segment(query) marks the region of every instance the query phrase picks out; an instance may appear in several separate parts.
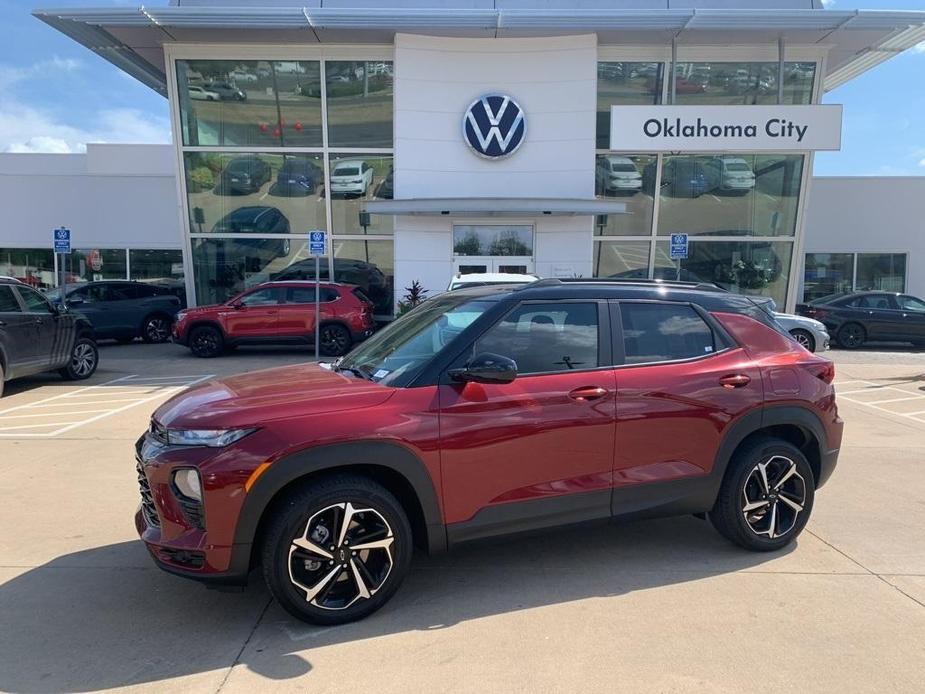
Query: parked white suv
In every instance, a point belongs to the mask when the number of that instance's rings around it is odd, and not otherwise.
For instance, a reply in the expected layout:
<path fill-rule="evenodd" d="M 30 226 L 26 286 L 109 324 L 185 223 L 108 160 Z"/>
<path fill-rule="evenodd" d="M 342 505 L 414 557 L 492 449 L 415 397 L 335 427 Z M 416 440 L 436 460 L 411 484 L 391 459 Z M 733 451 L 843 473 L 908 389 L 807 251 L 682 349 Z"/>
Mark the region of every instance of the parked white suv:
<path fill-rule="evenodd" d="M 337 194 L 347 196 L 365 196 L 372 182 L 373 176 L 373 169 L 363 160 L 346 160 L 336 163 L 331 174 L 330 182 L 332 194 Z"/>
<path fill-rule="evenodd" d="M 642 176 L 633 161 L 629 157 L 608 155 L 598 158 L 596 166 L 596 177 L 597 189 L 602 193 L 626 192 L 635 193 L 642 189 Z"/>
<path fill-rule="evenodd" d="M 461 274 L 457 273 L 451 279 L 447 288 L 449 291 L 478 286 L 482 286 L 498 284 L 522 284 L 534 282 L 539 278 L 535 275 L 527 274 L 503 273 L 479 273 Z"/>
<path fill-rule="evenodd" d="M 710 183 L 713 189 L 718 189 L 723 192 L 738 192 L 744 194 L 755 188 L 756 178 L 751 168 L 746 160 L 740 157 L 718 157 L 707 163 L 708 173 L 711 177 Z"/>

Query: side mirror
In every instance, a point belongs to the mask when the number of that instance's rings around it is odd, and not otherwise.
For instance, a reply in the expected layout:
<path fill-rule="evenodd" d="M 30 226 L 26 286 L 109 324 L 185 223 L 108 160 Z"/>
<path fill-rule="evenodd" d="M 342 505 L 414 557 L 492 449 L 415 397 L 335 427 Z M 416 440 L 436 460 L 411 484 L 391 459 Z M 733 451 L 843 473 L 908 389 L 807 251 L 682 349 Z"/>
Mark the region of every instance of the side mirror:
<path fill-rule="evenodd" d="M 512 382 L 517 376 L 517 366 L 515 361 L 507 357 L 491 353 L 480 353 L 472 358 L 464 367 L 450 370 L 448 374 L 453 381 L 464 382 L 472 382 L 490 384 L 504 384 Z"/>
<path fill-rule="evenodd" d="M 245 304 L 241 301 L 237 301 L 231 304 L 231 305 L 235 310 L 239 310 L 245 308 Z"/>

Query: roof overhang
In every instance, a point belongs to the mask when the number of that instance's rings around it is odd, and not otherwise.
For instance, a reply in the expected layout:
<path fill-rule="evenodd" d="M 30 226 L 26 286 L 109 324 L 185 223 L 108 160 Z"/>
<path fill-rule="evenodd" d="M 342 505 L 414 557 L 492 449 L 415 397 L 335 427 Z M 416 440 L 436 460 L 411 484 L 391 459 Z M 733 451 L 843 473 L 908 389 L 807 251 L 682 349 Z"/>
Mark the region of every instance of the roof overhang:
<path fill-rule="evenodd" d="M 412 198 L 411 199 L 377 200 L 366 202 L 363 209 L 370 214 L 393 215 L 455 216 L 473 218 L 491 217 L 584 216 L 623 214 L 627 212 L 625 203 L 593 199 L 536 198 Z"/>
<path fill-rule="evenodd" d="M 823 45 L 829 49 L 824 87 L 828 91 L 925 39 L 925 11 L 746 9 L 472 9 L 378 7 L 364 8 L 195 6 L 37 10 L 33 14 L 162 94 L 166 94 L 163 43 L 268 43 L 273 44 L 392 43 L 396 33 L 483 38 L 548 36 L 595 33 L 601 45 L 670 45 L 674 38 L 688 45 L 776 45 L 781 38 L 787 45 Z"/>

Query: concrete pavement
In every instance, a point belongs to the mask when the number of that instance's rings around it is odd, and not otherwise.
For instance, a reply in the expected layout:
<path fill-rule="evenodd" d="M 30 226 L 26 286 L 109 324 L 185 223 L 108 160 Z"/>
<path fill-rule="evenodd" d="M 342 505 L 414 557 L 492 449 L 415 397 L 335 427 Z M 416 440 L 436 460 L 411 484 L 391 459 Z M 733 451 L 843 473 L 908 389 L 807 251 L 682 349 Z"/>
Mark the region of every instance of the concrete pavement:
<path fill-rule="evenodd" d="M 162 691 L 437 691 L 766 692 L 771 691 L 920 692 L 925 678 L 925 477 L 920 473 L 925 444 L 925 422 L 864 403 L 878 395 L 841 403 L 847 424 L 845 445 L 835 477 L 819 493 L 811 522 L 795 547 L 769 555 L 746 553 L 723 541 L 706 522 L 691 517 L 557 531 L 544 536 L 483 542 L 437 558 L 417 557 L 405 585 L 385 609 L 363 622 L 336 628 L 312 627 L 293 620 L 274 604 L 258 579 L 242 593 L 216 593 L 156 570 L 134 534 L 132 518 L 138 500 L 131 446 L 159 399 L 120 411 L 52 437 L 0 438 L 0 691 L 41 692 L 132 688 Z M 224 360 L 197 360 L 176 346 L 104 346 L 97 384 L 133 374 L 170 377 L 235 372 L 307 359 L 305 350 L 240 350 Z M 844 391 L 862 381 L 925 396 L 925 354 L 833 352 Z M 9 386 L 0 412 L 84 387 L 45 376 Z"/>

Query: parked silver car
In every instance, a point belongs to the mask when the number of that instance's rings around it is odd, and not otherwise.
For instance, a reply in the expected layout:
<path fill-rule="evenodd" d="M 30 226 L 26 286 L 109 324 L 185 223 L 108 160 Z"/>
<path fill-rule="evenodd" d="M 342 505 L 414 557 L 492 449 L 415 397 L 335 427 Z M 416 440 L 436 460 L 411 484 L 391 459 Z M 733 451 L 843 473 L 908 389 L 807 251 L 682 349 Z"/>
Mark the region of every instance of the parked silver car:
<path fill-rule="evenodd" d="M 771 312 L 779 324 L 800 344 L 808 350 L 814 352 L 821 352 L 827 350 L 830 345 L 830 336 L 825 325 L 820 321 L 802 316 L 777 312 L 775 300 L 768 298 L 752 297 L 766 309 Z"/>

